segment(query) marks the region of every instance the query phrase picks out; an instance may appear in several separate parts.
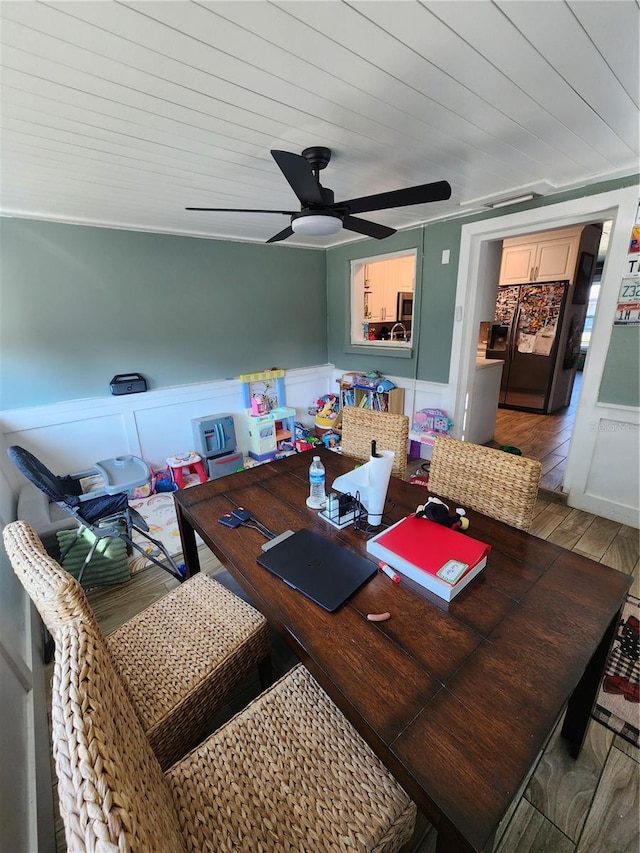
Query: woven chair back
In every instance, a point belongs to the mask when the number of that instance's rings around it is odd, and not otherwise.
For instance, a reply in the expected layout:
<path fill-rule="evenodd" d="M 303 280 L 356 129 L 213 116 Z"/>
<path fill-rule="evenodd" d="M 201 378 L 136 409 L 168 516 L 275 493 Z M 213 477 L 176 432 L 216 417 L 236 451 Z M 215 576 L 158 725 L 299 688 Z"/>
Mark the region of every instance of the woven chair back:
<path fill-rule="evenodd" d="M 435 441 L 429 471 L 429 491 L 454 501 L 463 507 L 470 508 L 520 529 L 528 530 L 532 521 L 541 471 L 541 463 L 535 460 L 475 444 L 447 437 L 438 437 Z"/>
<path fill-rule="evenodd" d="M 117 675 L 103 637 L 81 619 L 72 619 L 61 627 L 57 637 L 52 696 L 52 733 L 60 809 L 64 824 L 68 851 L 129 850 L 177 853 L 186 849 L 169 786 Z"/>
<path fill-rule="evenodd" d="M 342 454 L 360 461 L 370 461 L 372 439 L 376 441 L 377 450 L 393 451 L 395 455 L 392 470 L 393 475 L 402 479 L 406 478 L 409 431 L 409 418 L 404 415 L 347 406 L 342 409 Z"/>
<path fill-rule="evenodd" d="M 62 568 L 45 550 L 41 541 L 30 525 L 23 521 L 15 521 L 5 526 L 3 533 L 5 548 L 13 569 L 38 611 L 48 630 L 54 638 L 62 625 L 69 620 L 80 616 L 90 621 L 97 627 L 94 615 L 83 590 L 77 580 Z"/>

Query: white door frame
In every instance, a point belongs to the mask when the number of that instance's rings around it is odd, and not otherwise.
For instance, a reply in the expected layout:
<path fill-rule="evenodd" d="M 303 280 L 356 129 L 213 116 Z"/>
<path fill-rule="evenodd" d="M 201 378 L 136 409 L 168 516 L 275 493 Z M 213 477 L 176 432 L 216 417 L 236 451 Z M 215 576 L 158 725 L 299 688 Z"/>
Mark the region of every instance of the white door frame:
<path fill-rule="evenodd" d="M 552 230 L 577 224 L 612 219 L 609 247 L 602 276 L 601 292 L 584 371 L 584 380 L 575 420 L 590 416 L 595 406 L 610 339 L 620 281 L 625 269 L 630 235 L 638 204 L 638 187 L 632 186 L 621 189 L 466 224 L 461 229 L 460 254 L 450 369 L 450 380 L 455 401 L 454 423 L 464 424 L 466 403 L 470 396 L 474 375 L 479 321 L 488 318 L 479 316 L 479 306 L 488 286 L 495 288 L 497 282 L 489 280 L 486 273 L 488 244 L 505 238 L 542 230 Z M 584 491 L 595 444 L 595 434 L 592 442 L 582 440 L 579 454 L 574 452 L 575 440 L 570 447 L 564 486 L 569 491 Z"/>

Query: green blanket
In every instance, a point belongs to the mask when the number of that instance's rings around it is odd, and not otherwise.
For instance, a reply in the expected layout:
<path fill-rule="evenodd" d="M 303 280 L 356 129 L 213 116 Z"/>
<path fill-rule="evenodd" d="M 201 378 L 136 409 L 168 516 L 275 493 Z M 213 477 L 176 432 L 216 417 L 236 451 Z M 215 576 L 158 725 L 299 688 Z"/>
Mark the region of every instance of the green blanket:
<path fill-rule="evenodd" d="M 82 587 L 118 584 L 128 580 L 130 575 L 126 550 L 126 543 L 120 538 L 103 538 L 99 541 L 93 556 L 82 577 Z M 79 538 L 74 530 L 57 532 L 57 537 L 61 552 L 72 541 L 77 540 L 66 555 L 62 564 L 65 570 L 77 578 L 90 547 L 95 538 L 91 532 L 85 529 Z"/>

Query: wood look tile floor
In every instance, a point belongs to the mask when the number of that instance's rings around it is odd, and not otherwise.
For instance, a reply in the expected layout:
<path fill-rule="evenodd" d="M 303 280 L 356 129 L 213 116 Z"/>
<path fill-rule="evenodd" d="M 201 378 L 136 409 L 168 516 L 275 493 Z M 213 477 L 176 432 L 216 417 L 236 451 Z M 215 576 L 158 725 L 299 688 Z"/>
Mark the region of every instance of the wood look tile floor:
<path fill-rule="evenodd" d="M 524 455 L 540 461 L 542 465 L 542 473 L 540 483 L 542 489 L 559 495 L 563 493 L 563 484 L 568 453 L 582 381 L 582 373 L 578 371 L 574 384 L 570 405 L 551 414 L 545 415 L 507 409 L 498 408 L 494 433 L 494 439 L 488 446 L 506 445 L 518 447 Z"/>
<path fill-rule="evenodd" d="M 495 853 L 637 853 L 640 849 L 640 750 L 596 721 L 591 720 L 586 741 L 577 762 L 568 757 L 560 735 L 560 720 L 501 824 L 494 845 Z M 634 576 L 631 593 L 640 597 L 638 531 L 539 497 L 531 533 Z M 154 567 L 143 571 L 126 584 L 93 592 L 89 599 L 106 634 L 169 590 L 177 583 L 160 569 Z M 214 728 L 239 710 L 259 692 L 257 677 L 252 675 L 241 686 L 213 723 Z M 435 853 L 437 833 L 425 818 L 419 817 L 414 838 L 409 847 L 410 853 Z M 200 549 L 202 570 L 214 574 L 223 568 L 206 547 Z M 56 826 L 56 842 L 59 853 L 66 850 L 62 820 L 58 818 Z M 53 790 L 57 815 L 55 771 L 52 767 Z M 276 657 L 274 665 L 276 671 L 286 668 Z"/>

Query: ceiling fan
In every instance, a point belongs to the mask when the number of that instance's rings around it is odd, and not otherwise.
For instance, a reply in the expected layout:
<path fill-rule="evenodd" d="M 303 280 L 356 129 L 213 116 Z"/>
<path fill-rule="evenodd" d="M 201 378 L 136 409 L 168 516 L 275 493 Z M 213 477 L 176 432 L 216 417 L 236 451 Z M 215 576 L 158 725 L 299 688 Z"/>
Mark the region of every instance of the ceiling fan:
<path fill-rule="evenodd" d="M 328 164 L 331 158 L 331 149 L 319 145 L 304 149 L 301 155 L 279 150 L 271 150 L 272 155 L 300 202 L 301 211 L 187 207 L 186 210 L 196 211 L 259 213 L 273 213 L 291 216 L 291 224 L 265 242 L 270 243 L 281 241 L 296 233 L 308 236 L 323 236 L 338 233 L 342 228 L 377 239 L 383 239 L 396 233 L 395 229 L 354 216 L 356 214 L 450 199 L 451 187 L 446 180 L 334 203 L 334 192 L 320 184 L 319 174 Z"/>

